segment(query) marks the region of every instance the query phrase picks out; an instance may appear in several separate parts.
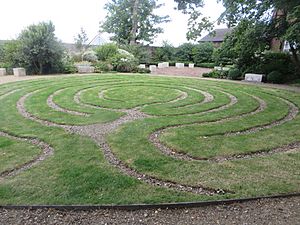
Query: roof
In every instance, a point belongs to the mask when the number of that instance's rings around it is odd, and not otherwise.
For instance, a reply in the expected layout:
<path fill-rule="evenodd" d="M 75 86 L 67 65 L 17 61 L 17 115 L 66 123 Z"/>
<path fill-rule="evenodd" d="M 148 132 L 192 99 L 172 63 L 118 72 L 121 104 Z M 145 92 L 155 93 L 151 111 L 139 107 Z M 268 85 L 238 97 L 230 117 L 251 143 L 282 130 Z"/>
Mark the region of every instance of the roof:
<path fill-rule="evenodd" d="M 233 29 L 234 28 L 226 28 L 222 29 L 216 29 L 212 32 L 201 39 L 200 42 L 223 42 L 227 34 L 231 33 Z"/>

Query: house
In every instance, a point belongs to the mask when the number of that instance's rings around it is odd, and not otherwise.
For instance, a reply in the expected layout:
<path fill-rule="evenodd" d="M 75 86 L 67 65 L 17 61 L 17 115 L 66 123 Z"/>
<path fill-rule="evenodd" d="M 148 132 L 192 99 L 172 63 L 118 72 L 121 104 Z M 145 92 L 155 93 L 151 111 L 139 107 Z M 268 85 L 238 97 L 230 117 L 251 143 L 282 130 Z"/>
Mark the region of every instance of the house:
<path fill-rule="evenodd" d="M 227 34 L 230 34 L 232 32 L 233 28 L 225 28 L 221 29 L 215 29 L 214 31 L 202 38 L 199 42 L 212 42 L 215 47 L 220 47 L 220 46 L 224 40 Z"/>

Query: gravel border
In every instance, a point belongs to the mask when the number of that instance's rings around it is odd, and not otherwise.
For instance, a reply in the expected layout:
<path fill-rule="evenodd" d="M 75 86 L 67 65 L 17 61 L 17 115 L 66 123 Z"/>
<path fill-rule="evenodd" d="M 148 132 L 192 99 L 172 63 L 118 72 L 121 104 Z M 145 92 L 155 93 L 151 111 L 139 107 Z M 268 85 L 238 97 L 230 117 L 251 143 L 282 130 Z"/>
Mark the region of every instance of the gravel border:
<path fill-rule="evenodd" d="M 262 199 L 244 202 L 238 202 L 231 204 L 222 204 L 191 208 L 153 209 L 126 210 L 108 209 L 75 210 L 39 209 L 10 209 L 0 208 L 0 224 L 9 225 L 30 225 L 37 224 L 41 225 L 80 224 L 94 225 L 115 224 L 141 225 L 145 224 L 168 224 L 172 225 L 176 224 L 199 225 L 203 224 L 212 225 L 220 224 L 225 225 L 241 224 L 246 225 L 268 224 L 269 225 L 286 225 L 288 224 L 299 225 L 300 205 L 300 196 L 292 196 L 294 197 Z"/>

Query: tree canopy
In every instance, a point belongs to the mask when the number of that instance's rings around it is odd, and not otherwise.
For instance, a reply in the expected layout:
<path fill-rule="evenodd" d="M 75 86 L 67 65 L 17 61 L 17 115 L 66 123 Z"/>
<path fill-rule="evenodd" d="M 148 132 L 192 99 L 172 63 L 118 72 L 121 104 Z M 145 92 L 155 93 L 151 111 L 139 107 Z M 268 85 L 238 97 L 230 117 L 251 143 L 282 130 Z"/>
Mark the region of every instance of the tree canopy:
<path fill-rule="evenodd" d="M 42 22 L 38 24 L 30 26 L 26 29 L 22 31 L 18 38 L 20 45 L 20 50 L 21 54 L 19 59 L 22 65 L 23 65 L 28 69 L 30 73 L 37 74 L 49 73 L 54 71 L 56 66 L 60 64 L 63 54 L 63 50 L 54 33 L 55 29 L 54 25 L 50 22 Z"/>
<path fill-rule="evenodd" d="M 163 5 L 157 3 L 157 0 L 112 0 L 104 6 L 108 13 L 107 17 L 105 21 L 101 26 L 102 30 L 111 34 L 113 34 L 112 40 L 113 40 L 120 44 L 135 44 L 139 42 L 148 43 L 152 43 L 156 35 L 163 32 L 162 28 L 158 26 L 159 24 L 170 21 L 168 16 L 160 16 L 155 14 L 154 10 L 159 8 Z"/>

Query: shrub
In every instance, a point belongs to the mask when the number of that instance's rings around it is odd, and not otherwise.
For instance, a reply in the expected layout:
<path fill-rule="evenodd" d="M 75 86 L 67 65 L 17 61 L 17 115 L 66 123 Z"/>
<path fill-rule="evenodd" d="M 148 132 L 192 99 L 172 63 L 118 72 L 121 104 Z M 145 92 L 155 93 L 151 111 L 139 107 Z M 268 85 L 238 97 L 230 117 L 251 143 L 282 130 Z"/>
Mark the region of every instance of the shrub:
<path fill-rule="evenodd" d="M 196 64 L 204 63 L 208 62 L 212 62 L 212 56 L 214 49 L 213 45 L 210 43 L 201 43 L 196 45 L 195 45 L 192 51 L 193 58 L 193 62 Z"/>
<path fill-rule="evenodd" d="M 176 58 L 178 61 L 187 62 L 193 62 L 193 56 L 195 45 L 190 43 L 185 43 L 181 45 L 177 48 L 176 57 Z"/>
<path fill-rule="evenodd" d="M 77 68 L 76 68 L 73 60 L 71 56 L 67 54 L 63 57 L 62 62 L 62 67 L 61 72 L 64 73 L 68 74 L 75 73 L 77 72 Z"/>
<path fill-rule="evenodd" d="M 241 77 L 242 74 L 240 70 L 236 68 L 232 68 L 234 69 L 230 69 L 228 72 L 228 78 L 232 80 L 236 80 L 240 77 Z"/>
<path fill-rule="evenodd" d="M 268 51 L 270 52 L 265 52 L 261 61 L 260 66 L 261 69 L 264 74 L 268 74 L 274 71 L 277 71 L 285 75 L 285 77 L 284 81 L 293 79 L 295 74 L 295 67 L 291 60 L 291 56 L 287 53 L 277 52 L 272 52 Z"/>
<path fill-rule="evenodd" d="M 202 76 L 204 77 L 215 78 L 222 78 L 222 72 L 220 71 L 214 70 L 208 73 L 204 73 Z"/>
<path fill-rule="evenodd" d="M 95 72 L 99 73 L 102 72 L 107 72 L 112 71 L 113 67 L 112 65 L 107 62 L 100 61 L 94 64 L 95 70 Z"/>
<path fill-rule="evenodd" d="M 114 69 L 115 70 L 119 72 L 134 72 L 134 70 L 136 70 L 138 63 L 134 56 L 128 52 L 124 50 L 119 49 L 118 52 L 118 54 L 114 56 L 111 60 L 111 63 Z"/>
<path fill-rule="evenodd" d="M 121 48 L 127 51 L 133 55 L 137 59 L 140 64 L 144 64 L 148 62 L 150 62 L 151 56 L 151 55 L 150 51 L 148 47 L 145 47 L 137 45 L 122 45 Z"/>
<path fill-rule="evenodd" d="M 151 73 L 150 69 L 146 68 L 138 68 L 137 71 L 137 73 L 146 74 L 147 73 Z"/>
<path fill-rule="evenodd" d="M 96 53 L 93 51 L 86 51 L 88 52 L 84 52 L 82 56 L 82 59 L 85 61 L 92 62 L 96 62 L 98 58 L 97 57 Z"/>
<path fill-rule="evenodd" d="M 213 68 L 217 65 L 214 63 L 199 63 L 201 64 L 197 64 L 195 65 L 201 67 L 206 68 Z"/>
<path fill-rule="evenodd" d="M 116 44 L 110 43 L 109 44 L 105 44 L 98 47 L 95 50 L 98 60 L 103 61 L 107 61 L 114 57 L 118 52 L 118 46 Z"/>
<path fill-rule="evenodd" d="M 270 73 L 267 76 L 267 81 L 271 83 L 275 83 L 278 84 L 283 83 L 285 79 L 284 78 L 283 74 L 278 71 L 274 71 Z"/>

